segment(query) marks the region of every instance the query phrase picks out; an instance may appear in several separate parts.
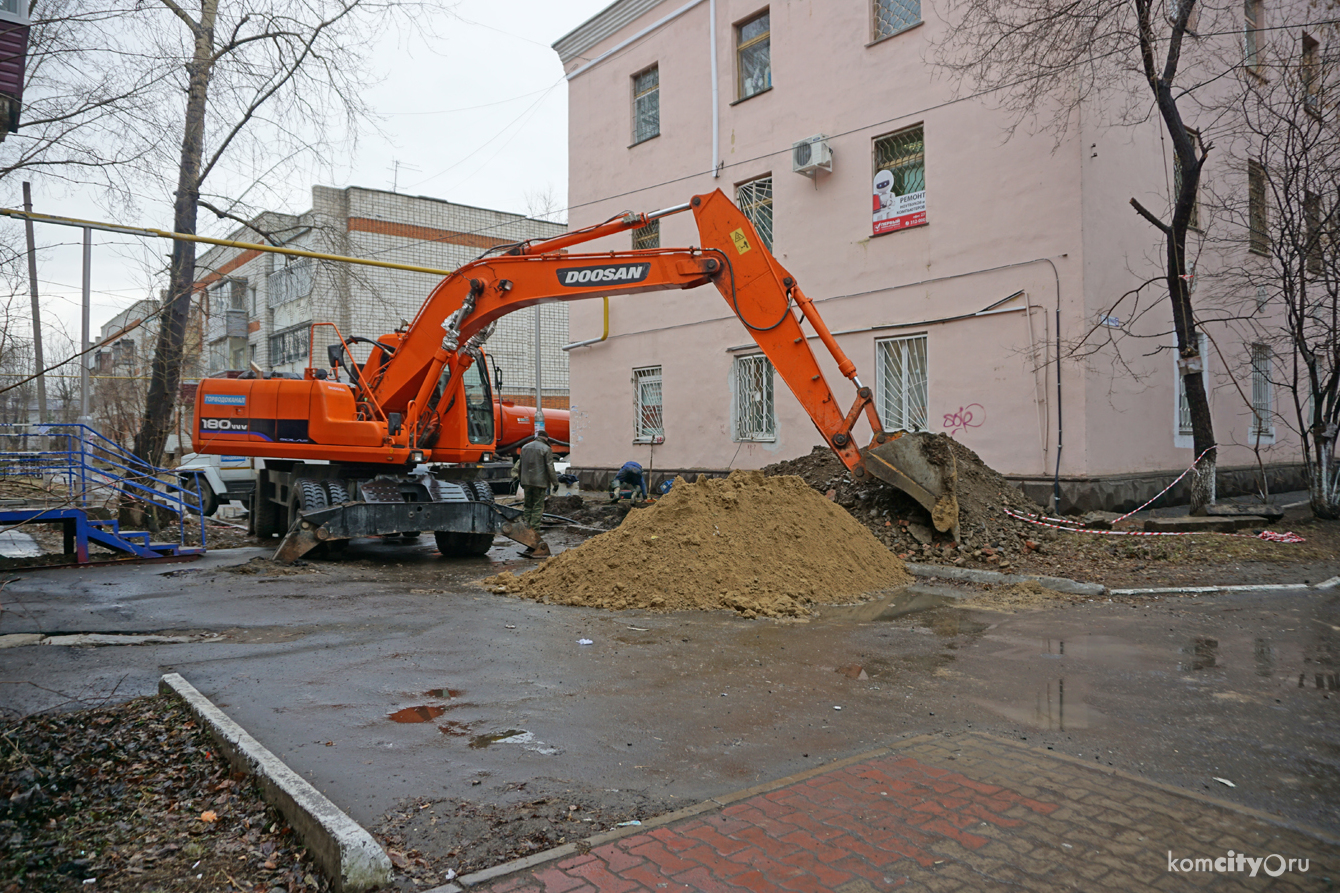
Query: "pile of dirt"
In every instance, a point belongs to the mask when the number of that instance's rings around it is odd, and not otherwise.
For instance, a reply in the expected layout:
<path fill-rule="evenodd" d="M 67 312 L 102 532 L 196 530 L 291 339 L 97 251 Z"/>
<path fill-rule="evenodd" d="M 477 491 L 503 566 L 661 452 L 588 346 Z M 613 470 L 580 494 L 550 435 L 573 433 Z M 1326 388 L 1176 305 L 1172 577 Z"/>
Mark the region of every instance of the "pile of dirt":
<path fill-rule="evenodd" d="M 490 591 L 555 603 L 620 609 L 637 608 L 661 611 L 732 609 L 746 616 L 797 617 L 809 614 L 809 604 L 839 602 L 911 582 L 901 562 L 844 512 L 793 476 L 769 477 L 755 471 L 736 471 L 725 479 L 701 479 L 691 484 L 677 480 L 672 491 L 649 508 L 632 513 L 619 528 L 595 537 L 519 577 L 507 572 L 482 581 Z"/>
<path fill-rule="evenodd" d="M 854 479 L 838 457 L 827 447 L 816 447 L 809 455 L 768 466 L 762 470 L 765 475 L 795 475 L 845 509 L 894 552 L 926 563 L 971 563 L 1009 569 L 1024 553 L 1039 550 L 1055 537 L 1047 530 L 1012 519 L 1002 511 L 1006 507 L 1022 512 L 1037 512 L 1039 507 L 999 473 L 987 466 L 973 451 L 942 433 L 933 440 L 954 452 L 958 478 L 957 489 L 961 540 L 954 543 L 952 533 L 935 532 L 928 512 L 908 495 L 873 478 Z"/>

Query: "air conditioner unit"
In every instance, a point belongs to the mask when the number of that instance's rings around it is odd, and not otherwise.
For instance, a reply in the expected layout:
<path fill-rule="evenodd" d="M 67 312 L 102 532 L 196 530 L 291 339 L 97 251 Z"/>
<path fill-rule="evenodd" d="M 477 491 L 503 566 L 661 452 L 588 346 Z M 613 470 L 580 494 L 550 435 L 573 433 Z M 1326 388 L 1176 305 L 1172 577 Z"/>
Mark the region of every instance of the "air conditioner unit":
<path fill-rule="evenodd" d="M 819 170 L 831 172 L 833 154 L 825 135 L 820 134 L 794 143 L 792 149 L 793 171 L 814 178 Z"/>

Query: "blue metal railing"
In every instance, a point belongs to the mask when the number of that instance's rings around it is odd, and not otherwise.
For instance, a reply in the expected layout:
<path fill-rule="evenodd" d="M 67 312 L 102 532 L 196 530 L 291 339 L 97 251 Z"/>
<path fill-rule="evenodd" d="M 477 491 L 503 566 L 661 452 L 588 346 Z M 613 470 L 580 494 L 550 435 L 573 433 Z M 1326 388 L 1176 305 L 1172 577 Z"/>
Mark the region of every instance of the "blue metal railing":
<path fill-rule="evenodd" d="M 130 501 L 148 509 L 162 509 L 179 518 L 179 545 L 185 546 L 186 514 L 200 515 L 200 550 L 205 547 L 205 530 L 198 476 L 192 476 L 192 484 L 185 487 L 174 471 L 152 466 L 86 424 L 11 425 L 0 425 L 0 478 L 38 478 L 49 483 L 41 501 L 51 512 L 75 510 L 85 511 L 92 506 L 117 505 Z M 41 521 L 44 513 L 37 510 L 30 520 Z M 64 483 L 63 493 L 54 485 Z M 111 534 L 117 533 L 115 523 Z"/>

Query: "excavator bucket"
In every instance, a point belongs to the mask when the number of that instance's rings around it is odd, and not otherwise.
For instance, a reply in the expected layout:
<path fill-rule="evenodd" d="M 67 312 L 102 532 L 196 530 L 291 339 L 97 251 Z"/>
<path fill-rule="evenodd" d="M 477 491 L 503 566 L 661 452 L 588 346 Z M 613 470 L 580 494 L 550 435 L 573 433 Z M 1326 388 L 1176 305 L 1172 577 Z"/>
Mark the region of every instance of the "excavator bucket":
<path fill-rule="evenodd" d="M 885 443 L 877 443 L 862 451 L 865 469 L 872 476 L 908 494 L 929 511 L 935 529 L 942 532 L 953 532 L 954 538 L 959 539 L 958 527 L 957 474 L 955 459 L 947 439 L 924 432 L 898 432 L 887 435 Z"/>

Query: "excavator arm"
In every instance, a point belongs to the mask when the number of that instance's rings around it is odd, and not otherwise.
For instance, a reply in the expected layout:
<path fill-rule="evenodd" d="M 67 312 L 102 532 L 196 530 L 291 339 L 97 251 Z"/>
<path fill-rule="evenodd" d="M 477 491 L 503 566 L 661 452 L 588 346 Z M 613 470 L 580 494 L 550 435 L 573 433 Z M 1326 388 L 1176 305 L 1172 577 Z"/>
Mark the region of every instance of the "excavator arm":
<path fill-rule="evenodd" d="M 368 383 L 369 398 L 390 411 L 402 412 L 412 448 L 444 452 L 455 439 L 452 388 L 473 361 L 470 346 L 485 338 L 491 324 L 505 314 L 546 302 L 714 285 L 812 419 L 827 443 L 856 475 L 865 474 L 865 464 L 852 432 L 860 416 L 866 415 L 878 443 L 885 440 L 870 390 L 857 379 L 855 365 L 841 350 L 811 303 L 789 274 L 763 244 L 747 218 L 718 190 L 677 208 L 652 214 L 636 214 L 550 240 L 514 246 L 507 254 L 478 260 L 461 268 L 433 291 L 390 359 Z M 651 220 L 686 210 L 693 212 L 701 237 L 701 248 L 566 254 L 566 247 L 646 225 Z M 802 330 L 795 308 L 812 326 L 837 363 L 839 370 L 856 384 L 856 400 L 848 410 L 839 405 Z"/>

